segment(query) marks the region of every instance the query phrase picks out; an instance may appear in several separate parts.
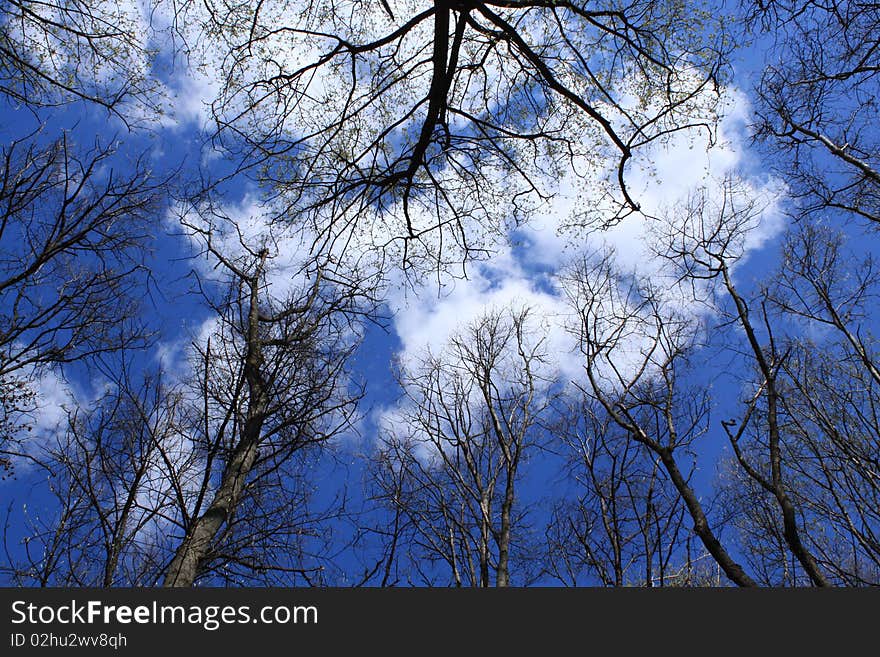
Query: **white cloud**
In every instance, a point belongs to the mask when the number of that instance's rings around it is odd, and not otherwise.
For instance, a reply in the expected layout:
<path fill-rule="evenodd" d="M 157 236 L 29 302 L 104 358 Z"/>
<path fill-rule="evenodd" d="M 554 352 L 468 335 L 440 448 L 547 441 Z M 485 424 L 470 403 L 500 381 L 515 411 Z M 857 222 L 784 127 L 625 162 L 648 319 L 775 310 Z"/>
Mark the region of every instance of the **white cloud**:
<path fill-rule="evenodd" d="M 221 89 L 221 82 L 216 72 L 195 68 L 185 65 L 178 65 L 170 78 L 162 82 L 158 94 L 161 99 L 162 114 L 158 118 L 159 125 L 173 130 L 192 128 L 205 131 L 209 128 L 212 117 L 211 105 L 219 96 Z"/>
<path fill-rule="evenodd" d="M 572 225 L 571 217 L 589 197 L 580 180 L 571 175 L 562 181 L 558 195 L 530 223 L 515 230 L 509 242 L 496 244 L 496 254 L 487 261 L 471 267 L 471 275 L 465 280 L 443 276 L 414 290 L 403 287 L 390 300 L 396 331 L 402 344 L 399 358 L 403 364 L 414 363 L 425 350 L 441 354 L 452 335 L 483 314 L 504 307 L 530 307 L 545 321 L 548 350 L 561 380 L 579 380 L 584 377 L 578 345 L 567 328 L 574 320 L 564 298 L 565 279 L 559 277 L 569 262 L 611 252 L 616 272 L 650 279 L 662 292 L 665 309 L 697 328 L 712 308 L 693 298 L 692 289 L 675 284 L 667 262 L 655 255 L 656 240 L 663 223 L 654 218 L 666 214 L 695 191 L 720 200 L 726 178 L 740 176 L 739 194 L 762 209 L 748 225 L 741 227 L 740 246 L 743 257 L 762 246 L 784 228 L 778 201 L 784 190 L 778 181 L 749 173 L 752 166 L 747 151 L 748 136 L 744 122 L 750 109 L 744 96 L 737 90 L 727 90 L 724 101 L 729 111 L 718 127 L 716 144 L 710 147 L 707 134 L 677 133 L 666 144 L 654 144 L 633 163 L 627 178 L 632 190 L 637 190 L 643 211 L 605 230 L 588 230 Z M 643 333 L 650 329 L 648 317 L 635 317 L 624 331 L 626 336 L 612 356 L 624 375 L 639 365 L 651 340 Z M 608 309 L 626 303 L 625 292 L 608 289 Z M 399 410 L 389 407 L 385 421 L 393 423 Z M 671 215 L 672 222 L 684 221 L 684 216 Z"/>
<path fill-rule="evenodd" d="M 81 391 L 77 392 L 72 385 L 52 369 L 43 369 L 31 381 L 35 392 L 34 431 L 38 440 L 43 440 L 47 436 L 53 434 L 66 423 L 68 411 L 75 409 L 87 396 Z"/>
<path fill-rule="evenodd" d="M 168 224 L 182 229 L 195 253 L 202 253 L 195 261 L 198 272 L 206 280 L 226 285 L 230 279 L 230 273 L 213 254 L 205 252 L 206 240 L 210 237 L 212 247 L 224 258 L 249 272 L 257 263 L 257 254 L 263 247 L 268 250 L 265 272 L 265 294 L 268 298 L 283 301 L 306 286 L 314 260 L 308 239 L 309 233 L 293 223 L 279 220 L 279 210 L 260 201 L 252 195 L 246 194 L 240 202 L 227 204 L 221 208 L 203 206 L 190 210 L 172 209 L 168 216 Z"/>
<path fill-rule="evenodd" d="M 665 264 L 653 254 L 657 217 L 698 189 L 710 197 L 720 194 L 723 179 L 752 169 L 747 150 L 746 124 L 750 109 L 743 93 L 729 88 L 721 99 L 725 114 L 713 135 L 717 143 L 711 147 L 705 130 L 681 131 L 641 149 L 627 168 L 627 185 L 643 210 L 606 230 L 595 230 L 583 223 L 605 204 L 601 189 L 588 186 L 589 177 L 570 174 L 547 184 L 558 189 L 550 202 L 537 209 L 530 222 L 505 235 L 505 230 L 486 230 L 498 222 L 475 219 L 461 226 L 468 244 L 494 252 L 488 261 L 471 265 L 468 278 L 456 278 L 442 271 L 434 278 L 403 280 L 398 272 L 388 274 L 387 299 L 402 346 L 399 358 L 405 364 L 427 349 L 441 351 L 453 333 L 487 312 L 505 307 L 531 307 L 545 322 L 548 343 L 560 376 L 571 379 L 581 376 L 576 345 L 566 327 L 571 321 L 558 276 L 568 263 L 591 253 L 613 251 L 617 269 L 669 283 Z M 271 247 L 267 294 L 280 299 L 304 283 L 304 266 L 313 255 L 316 234 L 300 225 L 275 221 L 276 213 L 248 195 L 239 203 L 223 209 L 227 218 L 216 225 L 215 240 L 229 257 L 246 257 L 246 248 Z M 397 207 L 366 222 L 360 217 L 332 216 L 334 233 L 323 247 L 344 267 L 378 269 L 385 266 L 383 257 L 400 262 L 399 242 L 388 244 L 390 237 L 406 234 L 402 211 Z M 253 55 L 242 58 L 236 74 L 241 83 L 271 76 L 273 71 L 289 73 L 314 61 L 332 44 L 300 32 L 281 30 L 254 45 Z M 188 19 L 198 46 L 199 69 L 182 72 L 175 83 L 181 92 L 177 110 L 179 120 L 204 121 L 207 99 L 222 95 L 218 81 L 225 73 L 216 45 L 200 34 L 201 8 L 189 8 Z M 290 136 L 309 132 L 334 115 L 344 98 L 330 78 L 339 75 L 344 82 L 350 71 L 321 68 L 301 80 L 296 99 L 287 98 L 289 113 L 285 127 Z M 394 115 L 424 94 L 428 76 L 414 76 L 393 95 L 394 110 L 381 98 L 364 115 L 361 130 L 345 132 L 333 146 L 357 153 L 374 137 L 369 116 Z M 743 239 L 743 253 L 754 251 L 780 231 L 783 222 L 774 201 L 782 188 L 777 182 L 746 174 L 744 190 L 769 208 Z M 347 30 L 333 18 L 344 14 L 315 12 L 310 17 L 294 16 L 292 5 L 267 5 L 261 17 L 262 26 L 319 27 L 326 32 Z M 367 8 L 359 3 L 348 18 L 359 41 L 388 32 L 390 20 L 375 2 Z M 267 95 L 263 104 L 237 121 L 241 129 L 273 130 L 272 118 L 284 97 Z M 697 323 L 708 310 L 688 297 L 688 292 L 668 283 L 666 302 Z M 602 163 L 591 156 L 596 134 L 584 127 L 581 169 L 603 175 Z M 422 4 L 399 0 L 392 4 L 397 24 L 424 8 Z M 417 229 L 434 225 L 437 219 L 427 212 L 410 209 Z M 428 37 L 417 29 L 404 42 L 400 57 Z M 715 101 L 698 97 L 684 112 L 709 111 Z M 500 208 L 511 198 L 500 175 L 495 176 Z M 233 116 L 246 98 L 224 98 L 226 112 Z M 424 251 L 428 263 L 440 243 L 430 236 Z M 208 259 L 199 266 L 203 276 L 216 275 L 215 263 Z M 355 100 L 369 91 L 359 79 L 352 89 Z M 630 110 L 651 113 L 632 95 Z M 467 107 L 469 91 L 459 90 L 461 105 Z M 447 254 L 461 246 L 446 240 Z M 626 84 L 619 90 L 626 101 Z M 493 171 L 483 172 L 493 181 Z"/>
<path fill-rule="evenodd" d="M 59 435 L 66 431 L 69 414 L 90 401 L 90 393 L 73 384 L 53 369 L 44 367 L 38 369 L 30 367 L 16 373 L 16 377 L 33 395 L 22 404 L 20 408 L 8 409 L 11 426 L 30 427 L 14 436 L 20 443 L 7 446 L 12 451 L 18 454 L 11 457 L 16 471 L 20 474 L 28 472 L 40 456 L 55 443 Z"/>

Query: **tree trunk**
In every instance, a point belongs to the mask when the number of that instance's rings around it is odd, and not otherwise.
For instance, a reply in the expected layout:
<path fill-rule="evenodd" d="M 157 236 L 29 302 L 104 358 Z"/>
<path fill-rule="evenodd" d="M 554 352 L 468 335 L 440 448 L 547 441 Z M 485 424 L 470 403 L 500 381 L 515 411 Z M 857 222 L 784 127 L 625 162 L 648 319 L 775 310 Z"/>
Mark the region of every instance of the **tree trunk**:
<path fill-rule="evenodd" d="M 671 451 L 667 449 L 661 449 L 659 455 L 674 485 L 685 502 L 694 522 L 694 532 L 700 538 L 707 550 L 713 557 L 728 577 L 738 586 L 749 587 L 757 587 L 757 584 L 730 555 L 714 534 L 703 511 L 702 507 L 694 492 L 679 469 Z"/>
<path fill-rule="evenodd" d="M 224 470 L 220 485 L 207 511 L 196 519 L 191 526 L 167 570 L 163 587 L 190 587 L 199 574 L 201 566 L 211 547 L 214 540 L 238 504 L 247 479 L 257 459 L 260 437 L 268 405 L 266 386 L 262 376 L 263 356 L 259 325 L 258 293 L 267 251 L 263 251 L 256 272 L 245 281 L 249 287 L 248 321 L 246 338 L 247 346 L 243 375 L 248 386 L 247 415 L 241 436 Z"/>

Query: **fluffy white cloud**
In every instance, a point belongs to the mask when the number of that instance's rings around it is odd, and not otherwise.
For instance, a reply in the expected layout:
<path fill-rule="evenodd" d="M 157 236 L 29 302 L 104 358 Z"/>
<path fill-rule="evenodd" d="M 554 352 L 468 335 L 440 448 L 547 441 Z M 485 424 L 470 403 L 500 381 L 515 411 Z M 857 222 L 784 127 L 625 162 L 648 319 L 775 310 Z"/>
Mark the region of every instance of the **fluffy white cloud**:
<path fill-rule="evenodd" d="M 96 391 L 87 391 L 64 378 L 55 370 L 47 367 L 37 368 L 29 367 L 14 374 L 15 385 L 22 385 L 30 394 L 14 407 L 2 409 L 10 426 L 21 428 L 12 435 L 13 442 L 2 446 L 13 453 L 10 457 L 18 475 L 29 472 L 42 455 L 56 443 L 59 435 L 66 430 L 70 413 L 90 402 L 91 396 Z"/>
<path fill-rule="evenodd" d="M 599 253 L 613 252 L 614 266 L 621 272 L 654 279 L 667 292 L 665 302 L 698 323 L 708 309 L 672 283 L 666 263 L 654 254 L 660 218 L 697 191 L 710 199 L 722 196 L 725 178 L 742 176 L 741 192 L 766 208 L 742 236 L 741 251 L 745 256 L 778 233 L 783 224 L 775 200 L 783 190 L 778 182 L 753 175 L 747 148 L 748 103 L 740 91 L 728 88 L 722 100 L 723 118 L 711 136 L 700 129 L 672 133 L 668 140 L 640 149 L 627 168 L 627 185 L 643 210 L 602 231 L 583 223 L 604 205 L 603 189 L 588 186 L 589 176 L 569 174 L 547 184 L 557 191 L 548 203 L 536 208 L 530 222 L 507 233 L 504 225 L 474 221 L 462 225 L 463 240 L 493 253 L 487 261 L 471 264 L 466 277 L 456 277 L 440 268 L 435 277 L 405 279 L 397 272 L 385 273 L 387 300 L 402 347 L 398 357 L 405 366 L 427 350 L 440 354 L 453 334 L 491 310 L 530 307 L 540 323 L 557 372 L 564 380 L 581 377 L 577 343 L 568 329 L 573 321 L 565 297 L 563 271 L 572 262 Z M 366 222 L 349 216 L 334 217 L 333 233 L 319 235 L 296 222 L 277 221 L 278 211 L 248 195 L 223 210 L 223 219 L 188 216 L 192 225 L 211 223 L 215 242 L 229 258 L 243 258 L 263 244 L 270 249 L 266 294 L 281 299 L 304 284 L 306 267 L 316 248 L 332 255 L 341 268 L 376 271 L 400 257 L 392 238 L 406 233 L 402 211 L 397 207 Z M 189 8 L 185 23 L 194 30 L 192 40 L 200 68 L 183 71 L 168 86 L 180 91 L 176 114 L 180 121 L 205 121 L 204 109 L 212 98 L 221 99 L 222 110 L 233 115 L 246 98 L 223 97 L 218 82 L 230 64 L 217 58 L 221 51 L 200 30 L 207 19 L 206 8 Z M 292 73 L 314 62 L 336 42 L 295 30 L 259 33 L 260 39 L 236 65 L 240 91 L 247 89 L 247 80 L 263 79 L 275 72 Z M 367 11 L 362 4 L 346 19 L 351 25 L 336 24 L 341 5 L 334 1 L 335 13 L 295 16 L 295 7 L 280 3 L 266 6 L 257 32 L 271 25 L 321 29 L 327 33 L 353 29 L 362 41 L 388 32 L 390 21 L 377 2 Z M 326 71 L 321 66 L 301 78 L 286 129 L 297 135 L 322 127 L 342 100 L 330 78 L 335 75 L 348 76 L 348 71 Z M 261 111 L 274 113 L 284 106 L 283 92 L 273 98 L 270 89 L 261 87 L 263 103 L 238 121 L 239 129 L 272 130 L 272 122 L 261 120 Z M 406 107 L 424 94 L 427 77 L 420 76 L 403 85 L 393 102 Z M 397 24 L 424 8 L 420 3 L 401 0 L 392 4 Z M 584 170 L 601 169 L 601 164 L 587 155 L 596 135 L 584 133 Z M 438 218 L 411 208 L 411 218 L 418 229 L 434 225 Z M 203 258 L 199 271 L 206 277 L 217 276 L 216 262 Z M 424 24 L 403 43 L 404 48 L 428 38 Z M 697 99 L 683 112 L 713 109 L 715 101 Z M 426 238 L 425 253 L 428 262 L 438 243 L 429 243 L 435 236 Z M 369 91 L 355 84 L 352 92 L 356 100 Z M 380 98 L 374 109 L 377 116 L 389 110 Z M 454 261 L 456 244 L 446 241 L 444 247 Z M 373 139 L 367 123 L 357 139 Z M 637 356 L 641 348 L 635 338 L 630 350 Z M 494 184 L 503 192 L 506 181 L 499 178 Z M 609 107 L 615 121 L 625 120 Z M 360 152 L 354 143 L 347 150 Z M 500 192 L 499 207 L 506 201 Z"/>
<path fill-rule="evenodd" d="M 696 193 L 720 206 L 726 180 L 738 178 L 738 193 L 744 203 L 752 203 L 758 209 L 747 225 L 739 226 L 738 247 L 743 259 L 781 231 L 784 223 L 777 203 L 784 190 L 779 182 L 754 173 L 748 154 L 746 119 L 750 110 L 743 94 L 733 89 L 726 91 L 727 114 L 720 123 L 712 146 L 706 133 L 676 133 L 666 144 L 656 144 L 637 158 L 627 179 L 642 205 L 642 212 L 604 230 L 586 229 L 573 225 L 571 218 L 590 197 L 573 176 L 563 180 L 559 192 L 542 212 L 526 225 L 516 229 L 506 243 L 497 243 L 494 257 L 473 266 L 467 279 L 455 279 L 447 275 L 414 290 L 403 287 L 389 302 L 394 312 L 394 326 L 403 347 L 398 355 L 403 365 L 417 362 L 425 350 L 441 355 L 450 338 L 483 314 L 506 307 L 529 307 L 540 320 L 555 373 L 563 380 L 583 379 L 582 361 L 576 340 L 567 328 L 576 320 L 566 300 L 566 279 L 562 275 L 569 263 L 611 253 L 612 268 L 626 277 L 630 275 L 650 280 L 662 291 L 664 305 L 680 319 L 698 325 L 712 309 L 694 297 L 692 289 L 676 284 L 668 262 L 655 254 L 657 243 L 669 222 L 682 229 L 688 217 L 675 209 Z M 627 338 L 614 350 L 615 365 L 624 372 L 638 366 L 650 342 L 646 326 L 626 328 Z M 625 290 L 607 289 L 606 306 L 611 314 L 627 303 Z M 400 411 L 390 407 L 383 421 L 391 427 Z"/>

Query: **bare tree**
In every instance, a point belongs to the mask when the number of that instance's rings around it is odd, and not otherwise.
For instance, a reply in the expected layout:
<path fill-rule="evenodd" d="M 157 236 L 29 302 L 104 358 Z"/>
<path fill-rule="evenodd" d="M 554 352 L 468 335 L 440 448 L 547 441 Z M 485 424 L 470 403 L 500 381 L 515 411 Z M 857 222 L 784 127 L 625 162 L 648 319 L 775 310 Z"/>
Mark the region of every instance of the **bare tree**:
<path fill-rule="evenodd" d="M 714 24 L 717 16 L 672 1 L 589 5 L 573 2 L 491 0 L 461 5 L 437 0 L 424 8 L 397 1 L 388 4 L 361 2 L 344 9 L 334 3 L 305 2 L 295 8 L 276 1 L 231 10 L 219 3 L 206 2 L 203 11 L 190 10 L 181 21 L 210 36 L 208 60 L 219 69 L 225 87 L 214 105 L 218 140 L 263 182 L 279 190 L 302 217 L 311 217 L 319 243 L 346 242 L 353 233 L 397 254 L 406 266 L 423 260 L 440 267 L 488 252 L 495 237 L 551 197 L 560 177 L 584 178 L 603 200 L 589 206 L 612 210 L 573 219 L 578 222 L 610 223 L 640 208 L 626 182 L 627 165 L 640 148 L 675 131 L 697 126 L 712 127 L 706 118 L 726 47 L 722 30 L 681 29 L 696 20 Z M 599 175 L 610 158 L 610 176 Z"/>
<path fill-rule="evenodd" d="M 552 432 L 562 443 L 567 452 L 568 464 L 563 473 L 574 488 L 574 499 L 557 502 L 549 519 L 547 532 L 548 554 L 545 569 L 549 575 L 571 586 L 598 581 L 605 586 L 641 585 L 646 586 L 677 584 L 689 570 L 686 562 L 682 571 L 679 563 L 687 538 L 683 528 L 686 512 L 680 496 L 667 479 L 659 458 L 634 441 L 611 420 L 598 403 L 580 393 L 559 406 Z"/>
<path fill-rule="evenodd" d="M 101 0 L 64 2 L 53 0 L 10 0 L 3 4 L 0 20 L 0 92 L 15 104 L 33 110 L 60 105 L 73 100 L 83 100 L 94 106 L 100 106 L 127 122 L 136 120 L 132 110 L 158 112 L 160 108 L 157 93 L 161 87 L 156 78 L 150 75 L 155 46 L 151 41 L 150 8 L 146 5 L 128 4 Z"/>
<path fill-rule="evenodd" d="M 580 335 L 588 383 L 584 395 L 605 410 L 584 437 L 599 442 L 608 418 L 661 463 L 694 521 L 694 531 L 722 571 L 736 584 L 836 585 L 872 583 L 876 575 L 876 495 L 875 350 L 865 303 L 874 294 L 876 279 L 870 258 L 862 265 L 841 253 L 840 237 L 806 224 L 787 238 L 776 278 L 746 294 L 735 276 L 750 235 L 760 226 L 764 205 L 734 183 L 727 180 L 718 199 L 700 191 L 658 228 L 657 252 L 667 263 L 659 284 L 615 270 L 608 257 L 589 258 L 571 274 L 568 290 L 581 319 Z M 716 527 L 735 526 L 742 541 L 737 550 L 750 566 L 750 574 L 733 558 L 734 551 L 722 542 L 680 464 L 699 436 L 716 430 L 707 420 L 712 406 L 724 408 L 720 426 L 733 452 L 722 475 L 722 514 L 716 514 Z M 688 361 L 706 348 L 732 367 L 733 381 L 724 385 L 739 385 L 744 394 L 737 404 L 713 400 L 708 389 L 682 384 L 693 376 Z M 710 308 L 720 318 L 705 339 L 700 339 L 702 322 L 681 312 L 683 300 Z M 612 540 L 605 563 L 620 563 Z"/>
<path fill-rule="evenodd" d="M 692 463 L 696 440 L 708 431 L 709 392 L 682 384 L 684 363 L 699 334 L 688 317 L 677 311 L 660 290 L 641 278 L 622 276 L 615 268 L 609 253 L 595 258 L 587 258 L 570 273 L 567 287 L 571 303 L 579 319 L 578 335 L 585 360 L 586 396 L 598 402 L 607 415 L 626 435 L 656 457 L 683 501 L 693 521 L 693 531 L 730 580 L 741 586 L 755 586 L 754 582 L 719 538 L 690 479 L 692 472 L 683 469 L 682 458 Z"/>
<path fill-rule="evenodd" d="M 272 552 L 272 543 L 261 552 L 253 547 L 263 539 L 277 542 L 298 537 L 300 530 L 285 509 L 303 508 L 286 496 L 297 491 L 283 475 L 299 451 L 325 442 L 349 427 L 359 392 L 350 389 L 344 366 L 356 343 L 350 319 L 362 309 L 358 304 L 365 299 L 352 280 L 337 277 L 330 261 L 307 260 L 301 273 L 302 284 L 280 298 L 271 292 L 266 280 L 273 245 L 265 241 L 256 248 L 239 232 L 240 253 L 231 255 L 218 242 L 218 224 L 229 219 L 216 214 L 206 221 L 182 220 L 223 275 L 218 297 L 207 283 L 202 287 L 216 319 L 215 329 L 203 344 L 198 344 L 193 383 L 199 411 L 190 430 L 202 460 L 201 483 L 178 523 L 180 538 L 164 577 L 164 586 L 190 586 L 201 577 L 233 564 L 259 573 L 287 568 Z M 250 548 L 246 551 L 232 549 L 241 543 Z"/>
<path fill-rule="evenodd" d="M 0 351 L 0 385 L 7 427 L 22 425 L 22 413 L 30 408 L 34 391 L 27 392 L 29 381 L 41 367 L 55 367 L 119 349 L 146 344 L 147 330 L 137 311 L 137 300 L 148 293 L 148 273 L 143 264 L 143 254 L 148 244 L 146 225 L 156 216 L 164 184 L 151 179 L 143 162 L 121 162 L 110 146 L 97 141 L 91 149 L 81 150 L 71 145 L 66 134 L 54 141 L 43 141 L 38 133 L 0 148 Z M 15 436 L 5 430 L 0 450 L 14 449 Z"/>
<path fill-rule="evenodd" d="M 861 263 L 844 249 L 841 234 L 805 224 L 787 238 L 781 269 L 765 296 L 772 312 L 766 320 L 776 327 L 795 324 L 783 334 L 786 356 L 777 373 L 782 460 L 786 465 L 790 493 L 799 512 L 805 543 L 833 582 L 850 585 L 876 584 L 878 573 L 878 517 L 876 513 L 878 494 L 876 397 L 878 384 L 875 339 L 863 326 L 871 320 L 867 310 L 878 288 L 871 257 Z M 740 478 L 730 476 L 728 495 L 751 500 L 752 513 L 744 501 L 739 529 L 747 536 L 765 535 L 744 545 L 769 582 L 799 583 L 803 571 L 786 560 L 785 528 L 771 515 L 756 512 L 767 505 L 761 491 Z"/>
<path fill-rule="evenodd" d="M 750 299 L 739 290 L 733 279 L 732 269 L 740 258 L 749 233 L 757 228 L 764 208 L 760 202 L 742 191 L 734 180 L 724 182 L 721 198 L 711 202 L 705 193 L 698 193 L 692 197 L 678 226 L 670 225 L 671 233 L 665 237 L 666 250 L 663 254 L 683 276 L 693 281 L 718 282 L 722 296 L 716 298 L 729 323 L 741 330 L 745 343 L 742 347 L 746 356 L 742 366 L 757 375 L 756 380 L 745 382 L 748 392 L 739 417 L 723 421 L 722 425 L 739 464 L 750 478 L 774 498 L 779 510 L 785 543 L 813 584 L 827 587 L 830 583 L 804 538 L 804 529 L 800 520 L 802 513 L 791 495 L 784 452 L 783 406 L 784 398 L 780 383 L 780 371 L 789 355 L 768 313 L 765 292 L 759 292 L 756 299 Z M 730 333 L 731 349 L 737 349 L 741 340 Z M 751 449 L 746 449 L 743 444 L 745 438 L 751 438 Z"/>
<path fill-rule="evenodd" d="M 877 3 L 846 0 L 795 2 L 773 0 L 769 2 L 743 2 L 751 27 L 773 34 L 775 47 L 767 56 L 768 64 L 758 86 L 758 135 L 775 156 L 792 195 L 801 200 L 799 213 L 842 212 L 843 216 L 855 216 L 875 223 L 880 221 L 880 145 L 875 128 L 880 117 L 876 101 L 880 68 L 880 11 Z"/>
<path fill-rule="evenodd" d="M 360 391 L 346 376 L 345 364 L 357 341 L 352 322 L 365 296 L 334 278 L 331 267 L 307 270 L 307 279 L 280 298 L 271 292 L 265 277 L 271 258 L 268 245 L 231 255 L 215 243 L 217 227 L 186 217 L 186 225 L 223 274 L 211 281 L 199 279 L 204 297 L 213 312 L 207 333 L 194 339 L 191 367 L 138 379 L 139 358 L 118 363 L 119 350 L 106 354 L 102 370 L 110 382 L 108 391 L 90 406 L 71 409 L 67 428 L 42 439 L 30 458 L 49 474 L 50 489 L 58 500 L 52 513 L 29 516 L 23 560 L 8 550 L 8 574 L 19 583 L 92 586 L 143 585 L 189 586 L 195 582 L 287 584 L 321 580 L 322 563 L 310 551 L 320 549 L 323 540 L 315 527 L 338 512 L 335 505 L 316 511 L 309 498 L 316 483 L 307 476 L 313 458 L 311 449 L 349 428 Z"/>
<path fill-rule="evenodd" d="M 132 288 L 144 286 L 140 256 L 146 241 L 146 223 L 156 215 L 162 187 L 149 179 L 145 165 L 138 163 L 121 175 L 114 166 L 113 149 L 97 142 L 92 149 L 77 155 L 65 136 L 42 147 L 31 141 L 17 141 L 2 149 L 2 184 L 0 188 L 0 296 L 2 300 L 3 328 L 0 332 L 0 375 L 6 376 L 39 363 L 62 363 L 120 346 L 119 326 L 124 326 L 131 314 L 123 310 L 130 302 Z"/>
<path fill-rule="evenodd" d="M 106 363 L 105 374 L 115 377 L 96 401 L 69 409 L 66 424 L 51 435 L 42 437 L 38 446 L 31 446 L 31 460 L 45 473 L 55 504 L 46 510 L 22 510 L 27 531 L 21 556 L 8 550 L 9 528 L 6 533 L 8 566 L 4 569 L 16 584 L 47 586 L 153 586 L 166 562 L 165 532 L 183 500 L 177 495 L 193 466 L 194 454 L 178 430 L 184 406 L 181 393 L 168 386 L 160 374 L 147 374 L 138 384 L 130 371 L 129 354 Z"/>
<path fill-rule="evenodd" d="M 386 429 L 378 457 L 377 483 L 382 499 L 394 515 L 396 526 L 405 525 L 395 549 L 409 559 L 412 580 L 435 584 L 438 577 L 456 586 L 510 586 L 518 535 L 525 533 L 523 511 L 519 509 L 516 488 L 522 465 L 541 438 L 540 420 L 549 403 L 544 370 L 543 341 L 530 333 L 528 311 L 507 311 L 490 312 L 453 337 L 442 355 L 427 354 L 420 362 L 403 368 L 400 381 L 405 395 L 397 416 Z"/>

